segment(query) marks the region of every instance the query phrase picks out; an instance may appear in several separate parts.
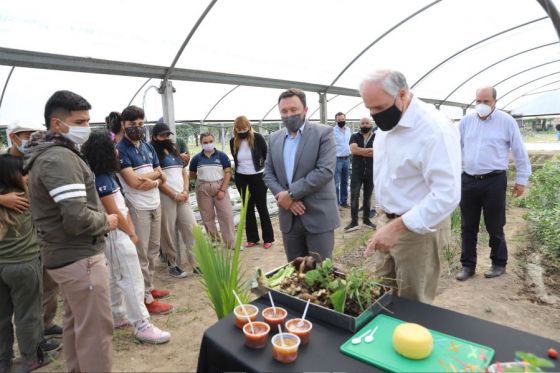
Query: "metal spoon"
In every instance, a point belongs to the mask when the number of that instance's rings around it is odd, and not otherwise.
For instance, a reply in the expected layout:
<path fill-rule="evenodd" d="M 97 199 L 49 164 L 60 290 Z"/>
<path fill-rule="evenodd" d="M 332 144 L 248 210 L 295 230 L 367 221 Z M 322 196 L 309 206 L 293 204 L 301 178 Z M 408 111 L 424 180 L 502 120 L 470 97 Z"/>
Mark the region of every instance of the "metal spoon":
<path fill-rule="evenodd" d="M 370 343 L 374 340 L 374 336 L 378 329 L 378 326 L 376 326 L 371 332 L 371 333 L 366 336 L 364 340 L 366 343 Z"/>
<path fill-rule="evenodd" d="M 372 330 L 368 330 L 366 331 L 358 337 L 353 338 L 352 340 L 352 344 L 357 344 L 361 343 L 363 337 L 371 331 Z"/>

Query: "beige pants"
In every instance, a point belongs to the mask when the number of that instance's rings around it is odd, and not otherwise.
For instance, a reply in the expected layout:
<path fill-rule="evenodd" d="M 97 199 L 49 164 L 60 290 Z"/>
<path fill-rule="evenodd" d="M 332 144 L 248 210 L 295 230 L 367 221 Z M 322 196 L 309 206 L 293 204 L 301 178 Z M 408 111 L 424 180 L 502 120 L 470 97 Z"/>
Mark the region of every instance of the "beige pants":
<path fill-rule="evenodd" d="M 427 234 L 419 234 L 409 231 L 401 235 L 394 247 L 387 253 L 376 251 L 373 257 L 376 266 L 375 275 L 395 280 L 399 296 L 419 301 L 425 303 L 432 303 L 435 297 L 440 273 L 440 263 L 439 254 L 450 241 L 450 219 L 446 218 L 443 222 L 438 225 L 435 232 Z M 389 219 L 382 213 L 377 221 L 377 230 L 389 223 Z"/>
<path fill-rule="evenodd" d="M 209 235 L 216 239 L 219 237 L 217 228 L 215 222 L 216 214 L 219 223 L 223 241 L 227 247 L 232 248 L 235 240 L 233 214 L 229 193 L 226 191 L 222 199 L 218 200 L 217 195 L 218 191 L 222 184 L 222 180 L 215 182 L 197 182 L 196 187 L 196 196 L 198 205 L 205 228 Z"/>
<path fill-rule="evenodd" d="M 43 291 L 42 295 L 43 315 L 44 328 L 47 329 L 54 325 L 53 321 L 56 315 L 57 309 L 57 304 L 58 286 L 56 282 L 52 279 L 47 270 L 43 268 Z"/>
<path fill-rule="evenodd" d="M 192 228 L 197 224 L 193 213 L 191 209 L 189 201 L 178 203 L 163 193 L 160 193 L 162 215 L 161 228 L 161 247 L 165 258 L 168 263 L 173 266 L 178 264 L 183 265 L 183 261 L 181 257 L 180 247 L 176 241 L 178 231 L 180 234 L 186 249 L 187 269 L 193 270 L 195 263 L 192 251 L 194 239 L 192 232 Z"/>
<path fill-rule="evenodd" d="M 159 253 L 160 243 L 161 221 L 161 205 L 153 210 L 137 210 L 132 204 L 128 203 L 129 212 L 135 228 L 135 231 L 139 239 L 136 245 L 137 252 L 144 280 L 145 298 L 145 303 L 151 303 L 153 299 L 151 292 L 154 288 L 153 281 L 157 258 Z"/>
<path fill-rule="evenodd" d="M 110 372 L 112 365 L 112 346 L 113 322 L 109 297 L 108 280 L 108 273 L 104 254 L 99 254 L 92 257 L 86 258 L 61 268 L 48 270 L 49 274 L 59 286 L 64 302 L 63 325 L 63 346 L 68 372 Z"/>

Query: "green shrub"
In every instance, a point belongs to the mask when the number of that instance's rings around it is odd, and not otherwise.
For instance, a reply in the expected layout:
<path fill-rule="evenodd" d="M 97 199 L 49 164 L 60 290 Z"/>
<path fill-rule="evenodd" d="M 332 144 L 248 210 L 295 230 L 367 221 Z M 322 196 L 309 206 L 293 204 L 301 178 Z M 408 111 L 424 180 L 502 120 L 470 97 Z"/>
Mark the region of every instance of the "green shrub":
<path fill-rule="evenodd" d="M 534 172 L 531 178 L 531 187 L 525 203 L 529 210 L 526 218 L 529 223 L 530 230 L 536 242 L 555 257 L 560 258 L 560 155 L 554 159 L 546 162 L 542 168 Z"/>

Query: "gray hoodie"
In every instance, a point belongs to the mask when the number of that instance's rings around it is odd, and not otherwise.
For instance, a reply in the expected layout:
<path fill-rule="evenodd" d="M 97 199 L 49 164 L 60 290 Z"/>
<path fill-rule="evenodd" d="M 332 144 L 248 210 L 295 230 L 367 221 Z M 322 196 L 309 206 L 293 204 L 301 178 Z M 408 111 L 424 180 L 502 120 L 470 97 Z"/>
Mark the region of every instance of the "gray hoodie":
<path fill-rule="evenodd" d="M 48 131 L 34 133 L 30 142 L 29 150 L 24 159 L 24 169 L 29 172 L 29 192 L 33 218 L 38 234 L 44 266 L 50 269 L 59 268 L 83 259 L 103 252 L 105 244 L 105 235 L 107 231 L 107 216 L 99 210 L 100 202 L 95 186 L 94 176 L 73 143 L 58 134 Z"/>

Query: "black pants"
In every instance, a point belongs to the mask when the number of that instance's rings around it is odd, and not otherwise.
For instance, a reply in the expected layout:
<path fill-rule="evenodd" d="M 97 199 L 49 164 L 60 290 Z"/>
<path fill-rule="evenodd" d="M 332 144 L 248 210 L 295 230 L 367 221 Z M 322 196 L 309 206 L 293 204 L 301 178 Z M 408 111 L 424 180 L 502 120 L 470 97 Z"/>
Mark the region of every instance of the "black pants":
<path fill-rule="evenodd" d="M 247 241 L 256 243 L 260 241 L 255 212 L 255 206 L 258 211 L 261 223 L 263 241 L 266 243 L 274 242 L 274 234 L 267 206 L 266 197 L 267 188 L 262 178 L 262 173 L 250 175 L 235 173 L 235 184 L 244 201 L 246 188 L 248 187 L 250 195 L 249 196 L 246 226 L 246 235 Z"/>
<path fill-rule="evenodd" d="M 372 175 L 367 175 L 361 172 L 358 174 L 353 171 L 351 179 L 351 221 L 356 224 L 358 223 L 359 201 L 360 190 L 363 184 L 363 221 L 369 221 L 369 215 L 371 208 L 371 198 L 373 190 L 373 179 Z"/>
<path fill-rule="evenodd" d="M 490 257 L 493 265 L 506 267 L 508 255 L 504 232 L 504 226 L 506 222 L 505 208 L 506 204 L 507 174 L 503 172 L 494 176 L 480 180 L 463 173 L 462 178 L 462 192 L 460 205 L 461 213 L 461 226 L 462 242 L 461 263 L 463 267 L 475 268 L 477 260 L 476 250 L 481 211 L 484 217 L 486 229 L 489 234 L 489 245 L 491 249 Z"/>

